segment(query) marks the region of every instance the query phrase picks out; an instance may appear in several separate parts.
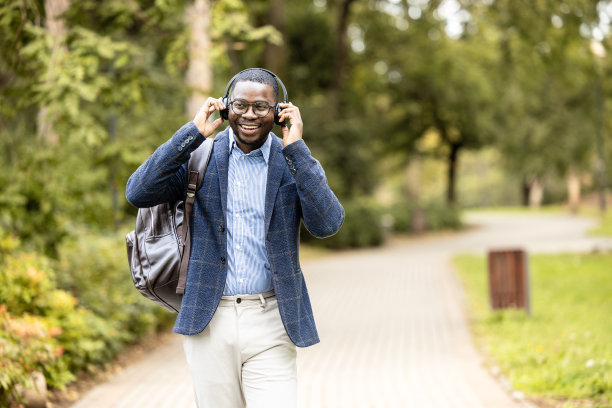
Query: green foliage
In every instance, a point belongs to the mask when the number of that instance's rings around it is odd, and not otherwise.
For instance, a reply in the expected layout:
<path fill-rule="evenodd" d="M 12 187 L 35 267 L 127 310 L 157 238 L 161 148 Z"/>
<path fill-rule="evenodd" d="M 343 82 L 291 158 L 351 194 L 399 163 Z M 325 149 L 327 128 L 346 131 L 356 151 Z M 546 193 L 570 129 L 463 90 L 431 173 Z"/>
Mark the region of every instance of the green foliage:
<path fill-rule="evenodd" d="M 59 260 L 55 263 L 58 274 L 58 285 L 76 296 L 82 306 L 111 322 L 116 331 L 113 335 L 113 342 L 120 344 L 134 341 L 162 325 L 170 323 L 174 316 L 143 297 L 135 289 L 131 280 L 125 245 L 125 234 L 120 232 L 103 234 L 93 232 L 81 227 L 72 233 L 75 234 L 64 241 L 59 248 Z"/>
<path fill-rule="evenodd" d="M 116 255 L 125 251 L 117 237 L 88 237 L 81 230 L 80 241 L 69 241 L 60 249 L 60 261 L 54 261 L 34 253 L 21 251 L 14 239 L 5 236 L 0 242 L 1 263 L 0 270 L 0 364 L 3 368 L 0 378 L 0 403 L 14 397 L 16 384 L 29 386 L 31 372 L 42 371 L 51 387 L 62 387 L 83 370 L 92 371 L 111 359 L 127 344 L 168 323 L 172 316 L 138 294 L 131 284 L 125 259 Z M 77 297 L 66 290 L 58 288 L 58 282 L 63 282 Z"/>
<path fill-rule="evenodd" d="M 612 255 L 539 255 L 530 257 L 532 316 L 528 318 L 524 312 L 511 310 L 498 312 L 489 311 L 485 260 L 481 257 L 466 255 L 457 257 L 455 261 L 472 306 L 473 328 L 479 341 L 496 362 L 515 388 L 533 396 L 577 400 L 572 406 L 609 406 L 612 400 L 612 328 L 607 322 L 612 309 L 612 301 L 609 295 L 612 288 L 609 273 L 612 268 Z"/>
<path fill-rule="evenodd" d="M 364 247 L 380 245 L 383 241 L 383 231 L 380 220 L 380 210 L 378 206 L 365 199 L 358 199 L 348 202 L 343 202 L 345 213 L 345 220 L 343 225 L 338 233 L 331 237 L 323 239 L 315 239 L 307 232 L 306 228 L 302 228 L 301 241 L 309 244 L 328 248 L 337 249 Z"/>
<path fill-rule="evenodd" d="M 0 367 L 0 404 L 7 407 L 11 402 L 19 400 L 19 395 L 16 391 L 17 385 L 29 388 L 33 386 L 31 374 L 35 372 L 43 372 L 48 381 L 58 386 L 66 383 L 74 378 L 61 358 L 63 350 L 58 341 L 57 336 L 61 329 L 51 326 L 47 320 L 43 318 L 26 314 L 21 317 L 15 317 L 9 313 L 4 305 L 0 305 Z"/>
<path fill-rule="evenodd" d="M 463 226 L 458 208 L 444 204 L 432 204 L 425 206 L 420 206 L 410 203 L 400 203 L 387 207 L 381 205 L 368 198 L 359 198 L 351 200 L 346 200 L 342 202 L 345 212 L 345 220 L 339 232 L 334 236 L 323 239 L 315 239 L 308 233 L 306 229 L 302 228 L 301 241 L 310 245 L 334 249 L 342 249 L 377 246 L 382 244 L 387 235 L 393 231 L 405 233 L 413 233 L 416 221 L 415 217 L 422 217 L 422 230 L 417 232 L 431 231 L 446 229 L 458 229 Z"/>
<path fill-rule="evenodd" d="M 26 386 L 31 386 L 30 374 L 36 371 L 44 373 L 50 385 L 60 387 L 74 378 L 69 363 L 70 356 L 64 354 L 61 337 L 74 330 L 63 319 L 67 314 L 87 312 L 76 307 L 76 299 L 66 292 L 55 289 L 53 271 L 49 268 L 47 260 L 32 253 L 8 253 L 3 250 L 0 271 L 0 364 L 3 368 L 0 377 L 0 402 L 6 402 L 16 397 L 15 388 L 18 384 Z M 83 324 L 79 331 L 87 330 L 87 326 Z M 11 240 L 6 238 L 5 243 Z"/>
<path fill-rule="evenodd" d="M 414 203 L 404 203 L 395 203 L 383 212 L 390 215 L 393 221 L 393 229 L 398 232 L 409 233 L 414 232 L 415 228 L 423 227 L 423 231 L 427 230 L 432 231 L 448 229 L 460 229 L 463 225 L 460 215 L 460 211 L 456 206 L 452 206 L 442 203 L 431 203 L 427 205 L 418 205 Z"/>
<path fill-rule="evenodd" d="M 589 231 L 590 236 L 591 235 L 612 237 L 612 213 L 609 209 L 602 217 L 600 214 L 600 224 L 595 228 Z"/>

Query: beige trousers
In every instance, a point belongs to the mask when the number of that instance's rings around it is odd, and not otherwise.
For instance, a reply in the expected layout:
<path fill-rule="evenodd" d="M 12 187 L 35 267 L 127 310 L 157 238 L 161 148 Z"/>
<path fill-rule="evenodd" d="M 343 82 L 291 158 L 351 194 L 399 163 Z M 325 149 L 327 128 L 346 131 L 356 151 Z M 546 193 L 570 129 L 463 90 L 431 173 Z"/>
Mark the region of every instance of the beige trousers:
<path fill-rule="evenodd" d="M 241 407 L 254 408 L 292 408 L 297 406 L 297 381 L 296 348 L 287 335 L 280 316 L 276 299 L 271 292 L 263 295 L 254 295 L 223 297 L 211 321 L 204 331 L 196 335 L 184 336 L 184 349 L 192 376 L 197 408 L 237 408 Z"/>

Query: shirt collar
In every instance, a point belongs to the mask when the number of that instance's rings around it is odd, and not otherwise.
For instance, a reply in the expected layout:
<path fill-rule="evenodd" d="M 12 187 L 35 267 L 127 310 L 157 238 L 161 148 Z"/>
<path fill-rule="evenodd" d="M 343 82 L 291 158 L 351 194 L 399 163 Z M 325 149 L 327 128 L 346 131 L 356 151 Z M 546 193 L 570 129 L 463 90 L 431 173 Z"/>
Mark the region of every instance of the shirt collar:
<path fill-rule="evenodd" d="M 259 148 L 249 153 L 250 156 L 255 156 L 261 154 L 266 164 L 268 164 L 271 147 L 272 139 L 269 133 L 267 138 L 263 145 Z M 228 133 L 230 146 L 229 148 L 230 156 L 235 146 L 240 154 L 244 154 L 241 149 L 237 147 L 232 127 L 228 127 L 229 131 Z"/>

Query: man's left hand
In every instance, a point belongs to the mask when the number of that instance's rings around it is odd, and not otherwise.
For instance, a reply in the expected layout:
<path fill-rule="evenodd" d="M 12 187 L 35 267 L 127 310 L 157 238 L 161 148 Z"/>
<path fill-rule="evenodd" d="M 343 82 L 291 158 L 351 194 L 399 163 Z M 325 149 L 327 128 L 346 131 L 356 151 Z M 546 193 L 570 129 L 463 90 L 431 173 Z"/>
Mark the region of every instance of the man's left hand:
<path fill-rule="evenodd" d="M 281 129 L 283 137 L 283 145 L 286 146 L 298 140 L 302 139 L 303 125 L 300 113 L 299 108 L 290 102 L 278 104 L 282 110 L 279 116 L 282 123 Z"/>

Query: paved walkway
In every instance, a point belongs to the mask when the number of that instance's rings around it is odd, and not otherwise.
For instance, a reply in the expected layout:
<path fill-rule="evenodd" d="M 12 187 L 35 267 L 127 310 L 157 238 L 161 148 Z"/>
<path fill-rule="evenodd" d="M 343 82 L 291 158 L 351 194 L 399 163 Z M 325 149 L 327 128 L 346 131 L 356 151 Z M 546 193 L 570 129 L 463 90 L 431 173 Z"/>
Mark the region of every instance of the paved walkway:
<path fill-rule="evenodd" d="M 471 251 L 483 253 L 490 248 L 519 246 L 530 251 L 581 251 L 612 247 L 612 240 L 587 238 L 585 232 L 595 221 L 567 216 L 539 216 L 487 214 L 472 214 L 467 222 L 478 227 L 462 233 L 395 240 L 381 249 L 348 252 L 303 263 L 322 343 L 298 352 L 300 408 L 381 407 L 440 408 L 519 408 L 527 405 L 512 398 L 509 390 L 491 376 L 472 344 L 464 313 L 465 301 L 450 262 L 452 253 Z M 191 381 L 182 352 L 181 338 L 177 337 L 154 353 L 89 392 L 73 408 L 114 408 L 125 407 L 194 408 Z"/>

